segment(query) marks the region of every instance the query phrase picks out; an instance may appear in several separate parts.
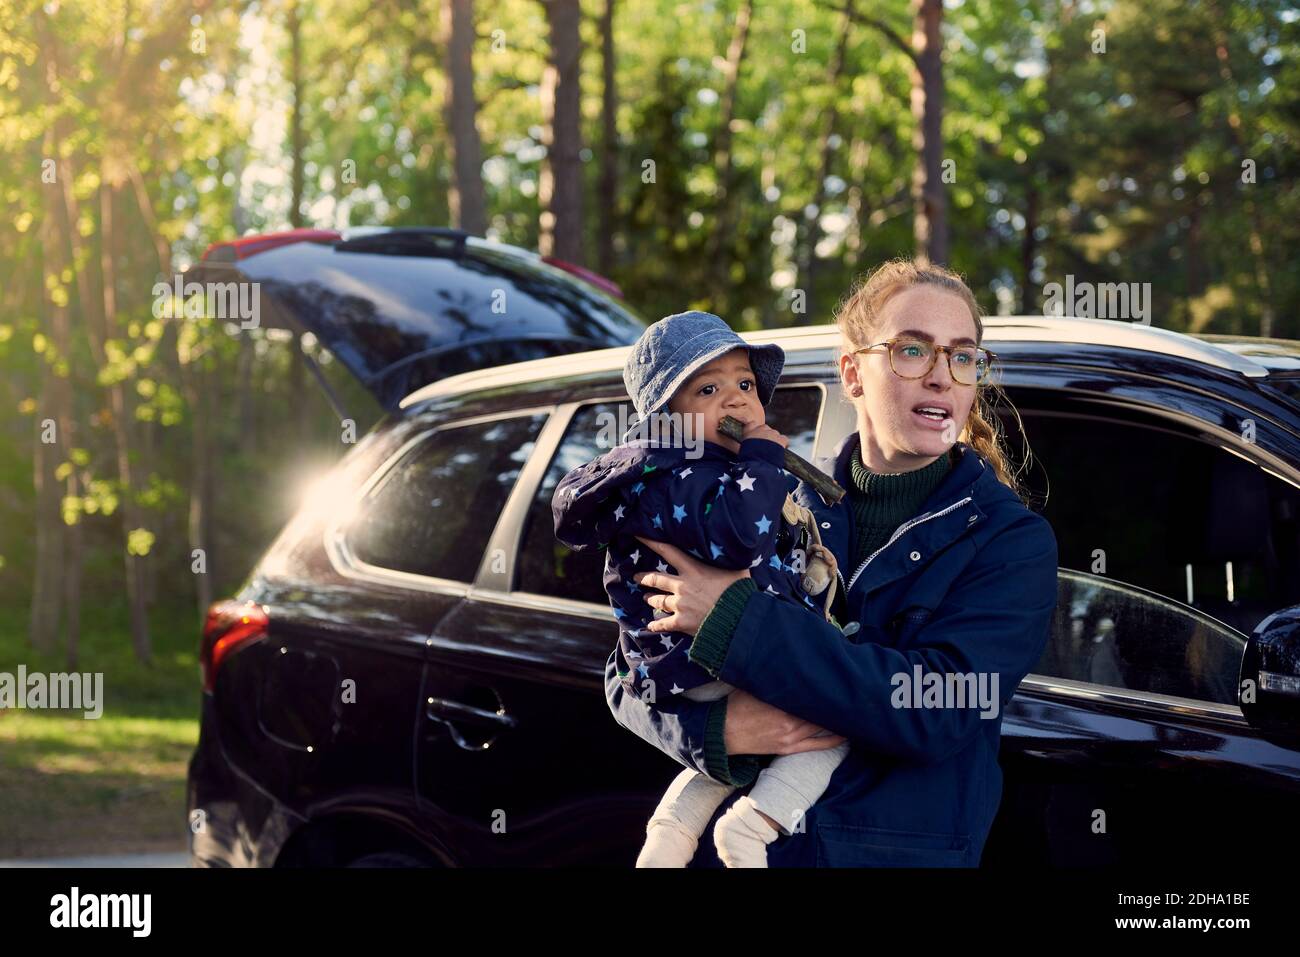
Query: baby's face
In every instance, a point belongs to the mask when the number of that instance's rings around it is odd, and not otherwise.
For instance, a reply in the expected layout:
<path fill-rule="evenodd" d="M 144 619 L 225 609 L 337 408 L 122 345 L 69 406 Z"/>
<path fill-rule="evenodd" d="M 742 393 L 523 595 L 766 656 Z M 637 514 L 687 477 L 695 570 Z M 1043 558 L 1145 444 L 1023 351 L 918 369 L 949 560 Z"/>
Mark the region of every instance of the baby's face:
<path fill-rule="evenodd" d="M 747 425 L 765 424 L 765 411 L 758 395 L 756 378 L 750 365 L 748 349 L 737 348 L 709 362 L 695 373 L 670 399 L 667 410 L 687 416 L 697 414 L 701 417 L 687 428 L 701 429 L 693 433 L 734 453 L 739 452 L 739 443 L 718 432 L 717 426 L 720 419 L 729 415 Z"/>

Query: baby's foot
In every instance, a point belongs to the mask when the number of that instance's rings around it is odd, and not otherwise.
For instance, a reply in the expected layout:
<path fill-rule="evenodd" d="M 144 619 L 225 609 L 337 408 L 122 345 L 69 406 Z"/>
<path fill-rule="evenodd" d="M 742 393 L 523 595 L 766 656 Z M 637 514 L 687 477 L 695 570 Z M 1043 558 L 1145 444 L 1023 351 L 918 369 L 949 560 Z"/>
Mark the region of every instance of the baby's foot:
<path fill-rule="evenodd" d="M 767 822 L 750 797 L 746 795 L 738 799 L 718 821 L 714 829 L 714 841 L 719 857 L 727 868 L 767 868 L 766 846 L 779 837 L 779 831 Z"/>
<path fill-rule="evenodd" d="M 694 856 L 697 848 L 698 838 L 676 820 L 654 819 L 647 825 L 647 838 L 635 864 L 635 868 L 685 868 Z"/>

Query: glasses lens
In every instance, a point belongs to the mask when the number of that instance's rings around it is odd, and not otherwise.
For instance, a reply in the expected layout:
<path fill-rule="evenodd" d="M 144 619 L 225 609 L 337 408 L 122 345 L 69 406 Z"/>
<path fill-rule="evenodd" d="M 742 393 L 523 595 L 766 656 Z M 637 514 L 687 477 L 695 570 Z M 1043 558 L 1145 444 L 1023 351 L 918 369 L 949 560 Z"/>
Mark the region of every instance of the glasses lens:
<path fill-rule="evenodd" d="M 984 378 L 988 371 L 989 359 L 986 351 L 978 348 L 956 349 L 951 352 L 951 368 L 954 379 L 963 384 L 974 384 Z"/>
<path fill-rule="evenodd" d="M 895 373 L 904 378 L 919 378 L 927 372 L 932 362 L 933 351 L 929 343 L 913 339 L 901 339 L 894 342 L 890 352 L 891 363 Z"/>

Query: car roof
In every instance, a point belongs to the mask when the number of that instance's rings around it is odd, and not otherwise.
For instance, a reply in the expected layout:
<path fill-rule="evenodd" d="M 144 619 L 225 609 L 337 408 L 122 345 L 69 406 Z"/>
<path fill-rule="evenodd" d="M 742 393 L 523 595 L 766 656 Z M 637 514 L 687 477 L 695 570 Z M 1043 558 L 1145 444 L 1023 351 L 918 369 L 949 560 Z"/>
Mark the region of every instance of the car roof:
<path fill-rule="evenodd" d="M 996 353 L 999 343 L 1055 343 L 1098 346 L 1171 356 L 1252 378 L 1265 378 L 1275 366 L 1273 357 L 1282 349 L 1288 359 L 1300 359 L 1300 342 L 1229 337 L 1194 336 L 1138 323 L 1069 317 L 1015 316 L 1007 317 L 985 317 L 983 343 Z M 566 378 L 587 376 L 621 370 L 631 348 L 622 346 L 481 369 L 449 377 L 411 393 L 400 404 L 403 409 L 432 400 L 485 389 Z M 834 323 L 791 328 L 762 330 L 739 333 L 747 342 L 780 344 L 787 353 L 832 351 L 838 345 L 839 331 Z M 1258 346 L 1269 343 L 1282 344 L 1259 353 Z"/>

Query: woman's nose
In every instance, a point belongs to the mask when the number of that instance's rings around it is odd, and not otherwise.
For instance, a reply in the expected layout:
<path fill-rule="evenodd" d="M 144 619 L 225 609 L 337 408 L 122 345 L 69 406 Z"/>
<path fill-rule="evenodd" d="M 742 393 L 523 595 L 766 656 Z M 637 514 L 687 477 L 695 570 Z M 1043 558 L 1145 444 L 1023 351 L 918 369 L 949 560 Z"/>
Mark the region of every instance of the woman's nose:
<path fill-rule="evenodd" d="M 950 388 L 953 383 L 946 353 L 939 353 L 931 370 L 925 377 L 923 383 L 927 387 L 933 387 L 941 391 Z"/>

